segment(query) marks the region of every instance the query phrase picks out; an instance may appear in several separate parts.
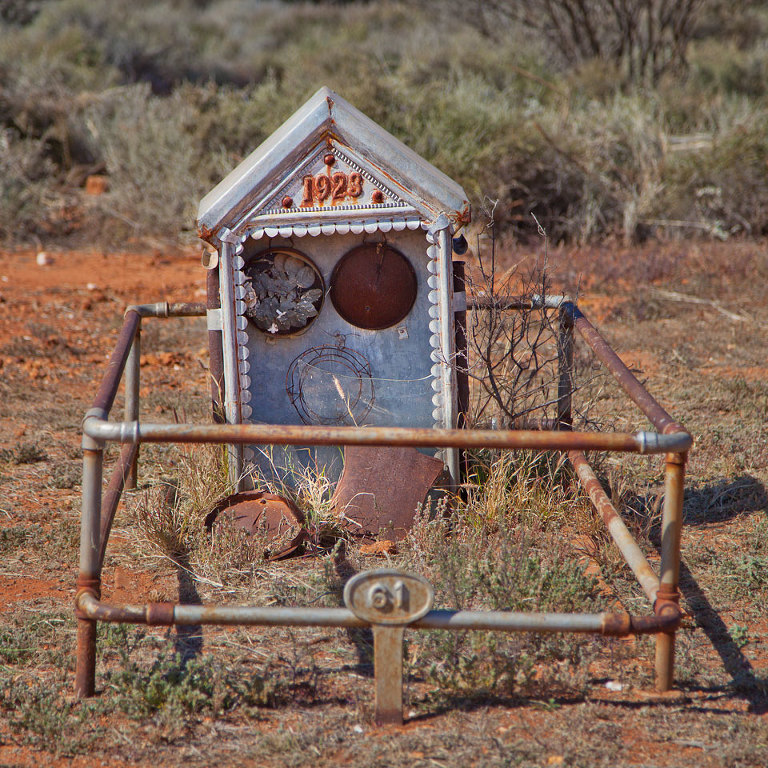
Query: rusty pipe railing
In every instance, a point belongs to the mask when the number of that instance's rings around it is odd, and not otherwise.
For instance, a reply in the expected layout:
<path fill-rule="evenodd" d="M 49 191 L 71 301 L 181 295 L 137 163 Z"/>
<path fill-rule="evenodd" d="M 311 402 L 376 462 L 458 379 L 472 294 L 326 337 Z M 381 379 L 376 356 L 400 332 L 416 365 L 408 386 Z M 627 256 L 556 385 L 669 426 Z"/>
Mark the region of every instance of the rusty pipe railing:
<path fill-rule="evenodd" d="M 679 601 L 680 546 L 682 526 L 684 481 L 684 476 L 687 453 L 669 453 L 666 458 L 665 473 L 665 490 L 661 526 L 661 550 L 660 583 L 654 607 L 657 614 L 668 606 L 677 609 Z M 655 663 L 657 688 L 663 691 L 668 690 L 672 687 L 674 662 L 675 632 L 671 629 L 657 634 Z"/>
<path fill-rule="evenodd" d="M 204 316 L 207 311 L 203 303 L 177 303 L 159 302 L 154 304 L 132 305 L 126 310 L 123 323 L 113 352 L 108 362 L 107 367 L 92 405 L 91 412 L 101 411 L 106 415 L 111 411 L 125 368 L 133 349 L 134 342 L 140 330 L 142 317 L 177 317 Z M 132 379 L 130 383 L 131 391 L 128 398 L 138 397 L 138 375 L 135 370 L 131 372 Z M 138 368 L 140 364 L 138 353 L 133 364 Z M 135 410 L 132 404 L 131 411 Z"/>
<path fill-rule="evenodd" d="M 508 296 L 504 297 L 492 296 L 467 296 L 467 309 L 472 311 L 483 310 L 520 310 L 543 309 L 558 309 L 566 303 L 572 303 L 568 296 L 560 295 L 546 295 L 534 294 L 530 297 L 520 297 Z"/>
<path fill-rule="evenodd" d="M 167 424 L 136 422 L 107 422 L 93 409 L 86 414 L 83 427 L 84 433 L 95 440 L 125 443 L 154 442 L 182 442 L 291 445 L 393 445 L 397 446 L 551 450 L 591 450 L 651 454 L 688 451 L 693 440 L 687 432 L 662 435 L 654 432 L 620 433 L 573 432 L 545 432 L 533 430 L 470 430 L 392 427 L 342 427 L 244 424 Z"/>
<path fill-rule="evenodd" d="M 557 430 L 572 430 L 572 400 L 574 388 L 574 342 L 573 303 L 565 302 L 559 307 L 558 338 L 557 343 L 558 365 Z"/>
<path fill-rule="evenodd" d="M 138 421 L 139 417 L 140 397 L 140 369 L 141 347 L 141 319 L 136 329 L 130 347 L 129 354 L 126 361 L 124 374 L 125 385 L 124 421 Z M 138 471 L 138 458 L 139 452 L 138 445 L 133 454 L 131 464 L 124 470 L 124 488 L 135 489 L 137 485 Z"/>
<path fill-rule="evenodd" d="M 211 606 L 165 603 L 115 606 L 103 603 L 88 592 L 83 592 L 78 596 L 77 605 L 84 615 L 93 620 L 121 623 L 143 623 L 151 625 L 242 625 L 265 626 L 327 626 L 350 628 L 361 628 L 371 625 L 346 608 L 263 607 L 245 606 Z M 626 636 L 632 634 L 649 634 L 676 628 L 680 619 L 679 611 L 667 610 L 664 615 L 632 616 L 626 613 L 527 613 L 507 611 L 461 611 L 442 609 L 429 611 L 425 616 L 406 625 L 411 629 L 482 630 L 517 632 L 559 632 L 593 633 L 609 636 Z"/>
<path fill-rule="evenodd" d="M 108 362 L 106 371 L 102 379 L 100 386 L 94 399 L 92 408 L 107 414 L 111 411 L 130 352 L 135 337 L 141 322 L 141 316 L 135 309 L 131 308 L 126 311 L 123 325 L 119 333 L 115 348 Z"/>
<path fill-rule="evenodd" d="M 110 534 L 112 525 L 124 488 L 128 488 L 132 469 L 134 469 L 139 447 L 138 444 L 128 444 L 123 447 L 120 457 L 113 471 L 106 491 L 103 498 L 100 523 L 99 570 L 103 564 L 107 542 Z"/>
<path fill-rule="evenodd" d="M 680 541 L 682 526 L 682 510 L 684 486 L 684 470 L 689 448 L 668 453 L 665 470 L 665 491 L 662 521 L 662 536 L 660 582 L 654 606 L 657 613 L 669 606 L 676 608 L 679 601 L 679 581 Z M 684 427 L 671 416 L 642 385 L 607 342 L 578 308 L 574 306 L 574 325 L 584 340 L 610 372 L 627 395 L 640 409 L 661 434 L 679 434 L 685 432 Z M 656 669 L 656 687 L 661 691 L 668 691 L 672 684 L 674 657 L 675 633 L 673 629 L 657 633 L 655 665 Z"/>
<path fill-rule="evenodd" d="M 213 418 L 216 423 L 225 423 L 224 409 L 225 391 L 223 345 L 220 319 L 218 322 L 210 322 L 215 318 L 220 318 L 221 310 L 221 303 L 219 293 L 219 270 L 218 266 L 208 270 L 206 284 L 207 300 L 209 354 L 209 371 Z"/>
<path fill-rule="evenodd" d="M 129 307 L 113 353 L 91 409 L 87 412 L 83 426 L 84 467 L 80 559 L 76 611 L 78 622 L 77 695 L 86 696 L 94 694 L 96 623 L 101 620 L 157 624 L 229 624 L 367 626 L 366 622 L 347 609 L 258 608 L 243 606 L 194 606 L 151 603 L 143 606 L 116 606 L 100 602 L 101 569 L 112 522 L 123 489 L 131 482 L 131 469 L 140 442 L 207 442 L 231 444 L 394 445 L 552 450 L 567 451 L 581 482 L 655 609 L 653 616 L 630 616 L 626 614 L 524 614 L 509 612 L 431 611 L 406 625 L 418 629 L 486 629 L 503 631 L 592 632 L 613 635 L 655 633 L 657 637 L 657 686 L 664 691 L 671 685 L 675 634 L 681 618 L 677 592 L 684 464 L 693 439 L 645 389 L 568 297 L 537 297 L 525 306 L 560 309 L 560 339 L 557 432 L 481 430 L 331 427 L 241 424 L 155 424 L 138 421 L 139 336 L 142 317 L 198 316 L 206 313 L 206 305 L 194 303 L 157 303 Z M 662 552 L 660 577 L 655 574 L 605 494 L 583 455 L 584 450 L 666 454 L 666 489 L 662 528 Z M 570 432 L 570 385 L 573 381 L 573 331 L 574 327 L 659 432 L 615 433 Z M 126 443 L 102 503 L 101 488 L 104 444 L 109 441 Z M 126 421 L 107 422 L 126 364 Z M 510 301 L 508 309 L 523 306 Z"/>
<path fill-rule="evenodd" d="M 629 397 L 640 409 L 659 432 L 663 433 L 686 432 L 685 428 L 670 415 L 641 384 L 603 337 L 576 306 L 572 304 L 573 308 L 574 326 L 579 332 L 581 336 L 598 358 L 606 367 Z"/>
<path fill-rule="evenodd" d="M 625 524 L 605 493 L 582 451 L 568 451 L 568 457 L 576 472 L 582 486 L 587 493 L 593 505 L 605 524 L 608 531 L 653 606 L 655 602 L 659 586 L 659 578 L 645 557 Z"/>
<path fill-rule="evenodd" d="M 130 312 L 135 312 L 142 317 L 168 318 L 173 317 L 182 317 L 205 316 L 206 312 L 206 304 L 201 302 L 156 302 L 152 303 L 135 305 L 129 305 L 126 310 L 126 314 Z"/>
<path fill-rule="evenodd" d="M 113 474 L 107 494 L 102 505 L 102 488 L 104 441 L 95 440 L 84 432 L 83 439 L 83 467 L 79 570 L 77 582 L 78 595 L 86 593 L 98 598 L 101 585 L 101 568 L 110 528 L 126 479 L 130 480 L 131 470 L 136 454 L 134 446 L 123 452 L 118 466 Z M 127 411 L 138 414 L 139 370 L 139 347 L 134 345 L 140 330 L 142 317 L 179 317 L 205 314 L 205 305 L 198 303 L 159 303 L 128 306 L 117 341 L 89 413 L 106 418 L 112 408 L 127 363 L 131 358 L 131 369 L 126 404 Z M 78 608 L 76 612 L 77 624 L 77 656 L 75 689 L 78 696 L 93 696 L 95 685 L 96 621 L 88 618 Z"/>

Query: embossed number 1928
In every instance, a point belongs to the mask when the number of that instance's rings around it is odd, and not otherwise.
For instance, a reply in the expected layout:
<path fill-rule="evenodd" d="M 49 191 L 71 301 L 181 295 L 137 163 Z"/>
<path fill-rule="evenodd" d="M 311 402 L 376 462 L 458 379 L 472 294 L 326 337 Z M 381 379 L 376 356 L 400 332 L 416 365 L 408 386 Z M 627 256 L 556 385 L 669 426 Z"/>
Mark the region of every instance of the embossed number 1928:
<path fill-rule="evenodd" d="M 349 173 L 337 172 L 330 175 L 322 174 L 315 176 L 308 175 L 303 178 L 303 192 L 301 207 L 307 207 L 320 206 L 330 199 L 332 204 L 344 201 L 347 197 L 357 198 L 363 194 L 363 176 L 357 172 Z"/>

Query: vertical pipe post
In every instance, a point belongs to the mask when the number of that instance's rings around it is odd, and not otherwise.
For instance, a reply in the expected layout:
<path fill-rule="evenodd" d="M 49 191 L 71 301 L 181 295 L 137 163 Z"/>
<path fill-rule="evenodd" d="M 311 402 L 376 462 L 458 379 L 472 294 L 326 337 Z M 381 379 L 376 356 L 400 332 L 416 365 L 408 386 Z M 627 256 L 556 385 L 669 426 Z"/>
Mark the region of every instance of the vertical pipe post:
<path fill-rule="evenodd" d="M 218 423 L 225 423 L 224 406 L 224 365 L 221 320 L 221 304 L 219 296 L 219 269 L 218 263 L 207 271 L 207 308 L 209 351 L 209 366 L 213 422 Z"/>
<path fill-rule="evenodd" d="M 438 248 L 440 332 L 442 351 L 445 358 L 443 362 L 442 401 L 444 428 L 455 429 L 457 425 L 457 394 L 455 356 L 456 352 L 453 310 L 453 286 L 452 241 L 450 223 L 446 215 L 441 214 L 434 226 Z M 447 448 L 444 453 L 453 488 L 457 487 L 460 482 L 459 457 L 457 448 Z"/>
<path fill-rule="evenodd" d="M 557 413 L 557 429 L 569 431 L 572 427 L 572 397 L 574 385 L 574 307 L 570 301 L 565 301 L 559 309 L 558 360 L 558 390 Z"/>
<path fill-rule="evenodd" d="M 457 427 L 462 428 L 466 427 L 466 418 L 469 411 L 470 392 L 468 368 L 467 318 L 466 303 L 466 288 L 465 261 L 453 261 L 453 287 L 455 300 L 461 299 L 461 304 L 454 308 L 455 331 L 456 367 L 457 397 Z"/>
<path fill-rule="evenodd" d="M 453 261 L 453 287 L 456 304 L 454 308 L 456 363 L 457 405 L 457 428 L 466 428 L 470 402 L 469 371 L 467 332 L 466 287 L 465 262 L 461 261 Z M 458 449 L 459 470 L 465 478 L 468 474 L 468 470 L 465 449 Z"/>
<path fill-rule="evenodd" d="M 103 446 L 87 436 L 83 440 L 84 455 L 83 462 L 82 505 L 80 543 L 80 560 L 76 602 L 83 590 L 100 598 L 100 557 L 101 499 L 103 464 Z M 97 622 L 86 618 L 76 610 L 77 624 L 77 643 L 75 693 L 77 697 L 89 697 L 94 695 L 95 685 L 96 640 Z"/>
<path fill-rule="evenodd" d="M 400 626 L 392 626 L 373 624 L 374 648 L 375 706 L 374 719 L 377 725 L 390 724 L 403 725 L 403 642 L 404 628 Z"/>
<path fill-rule="evenodd" d="M 671 604 L 676 606 L 679 602 L 679 591 L 680 547 L 686 454 L 669 453 L 666 457 L 665 480 L 665 494 L 662 518 L 660 584 L 654 611 L 659 615 L 665 604 Z M 656 688 L 661 692 L 669 690 L 673 682 L 675 631 L 657 633 L 655 666 L 656 670 Z"/>
<path fill-rule="evenodd" d="M 141 319 L 135 333 L 126 364 L 125 373 L 125 396 L 124 417 L 125 421 L 138 421 L 139 415 L 140 389 L 140 360 L 141 346 L 140 342 L 141 330 Z M 137 444 L 135 458 L 128 469 L 125 481 L 125 489 L 134 490 L 137 486 L 137 473 L 139 448 Z"/>

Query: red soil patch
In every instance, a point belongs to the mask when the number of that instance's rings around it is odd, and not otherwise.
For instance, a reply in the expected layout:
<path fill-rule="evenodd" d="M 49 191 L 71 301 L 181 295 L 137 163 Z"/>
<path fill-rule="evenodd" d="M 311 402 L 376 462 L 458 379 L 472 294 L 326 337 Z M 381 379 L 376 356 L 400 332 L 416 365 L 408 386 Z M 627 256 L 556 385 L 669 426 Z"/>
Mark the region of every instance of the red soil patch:
<path fill-rule="evenodd" d="M 43 598 L 54 597 L 61 600 L 73 599 L 75 591 L 74 585 L 69 586 L 69 580 L 61 579 L 38 579 L 28 576 L 13 576 L 1 575 L 0 580 L 0 614 L 11 609 L 15 603 Z"/>

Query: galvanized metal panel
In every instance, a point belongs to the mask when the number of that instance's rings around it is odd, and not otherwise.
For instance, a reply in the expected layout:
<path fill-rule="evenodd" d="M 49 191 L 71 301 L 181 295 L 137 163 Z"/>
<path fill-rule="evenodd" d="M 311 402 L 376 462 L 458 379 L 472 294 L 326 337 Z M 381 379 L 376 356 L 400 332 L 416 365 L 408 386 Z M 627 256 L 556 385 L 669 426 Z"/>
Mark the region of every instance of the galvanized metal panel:
<path fill-rule="evenodd" d="M 341 317 L 327 294 L 317 319 L 303 332 L 288 336 L 266 333 L 249 323 L 247 329 L 247 396 L 250 413 L 247 421 L 277 424 L 332 423 L 351 425 L 429 427 L 436 426 L 433 413 L 434 380 L 429 309 L 433 306 L 430 296 L 427 245 L 423 231 L 405 231 L 388 235 L 387 242 L 404 254 L 416 273 L 418 284 L 415 303 L 407 317 L 393 327 L 374 331 L 355 327 Z M 289 471 L 317 465 L 334 480 L 342 470 L 342 456 L 338 449 L 275 448 L 267 455 L 256 446 L 245 454 L 265 474 L 291 475 Z M 371 381 L 359 382 L 341 366 L 316 366 L 316 371 L 293 371 L 295 376 L 304 376 L 306 409 L 325 418 L 308 418 L 291 399 L 289 375 L 292 364 L 308 350 L 320 348 L 346 350 L 352 359 L 366 362 Z M 344 254 L 362 242 L 362 236 L 336 235 L 305 239 L 292 243 L 315 263 L 328 287 L 335 267 Z M 251 241 L 243 255 L 259 250 L 267 245 Z M 291 242 L 277 237 L 272 242 L 273 247 Z M 361 401 L 350 403 L 350 393 Z"/>

